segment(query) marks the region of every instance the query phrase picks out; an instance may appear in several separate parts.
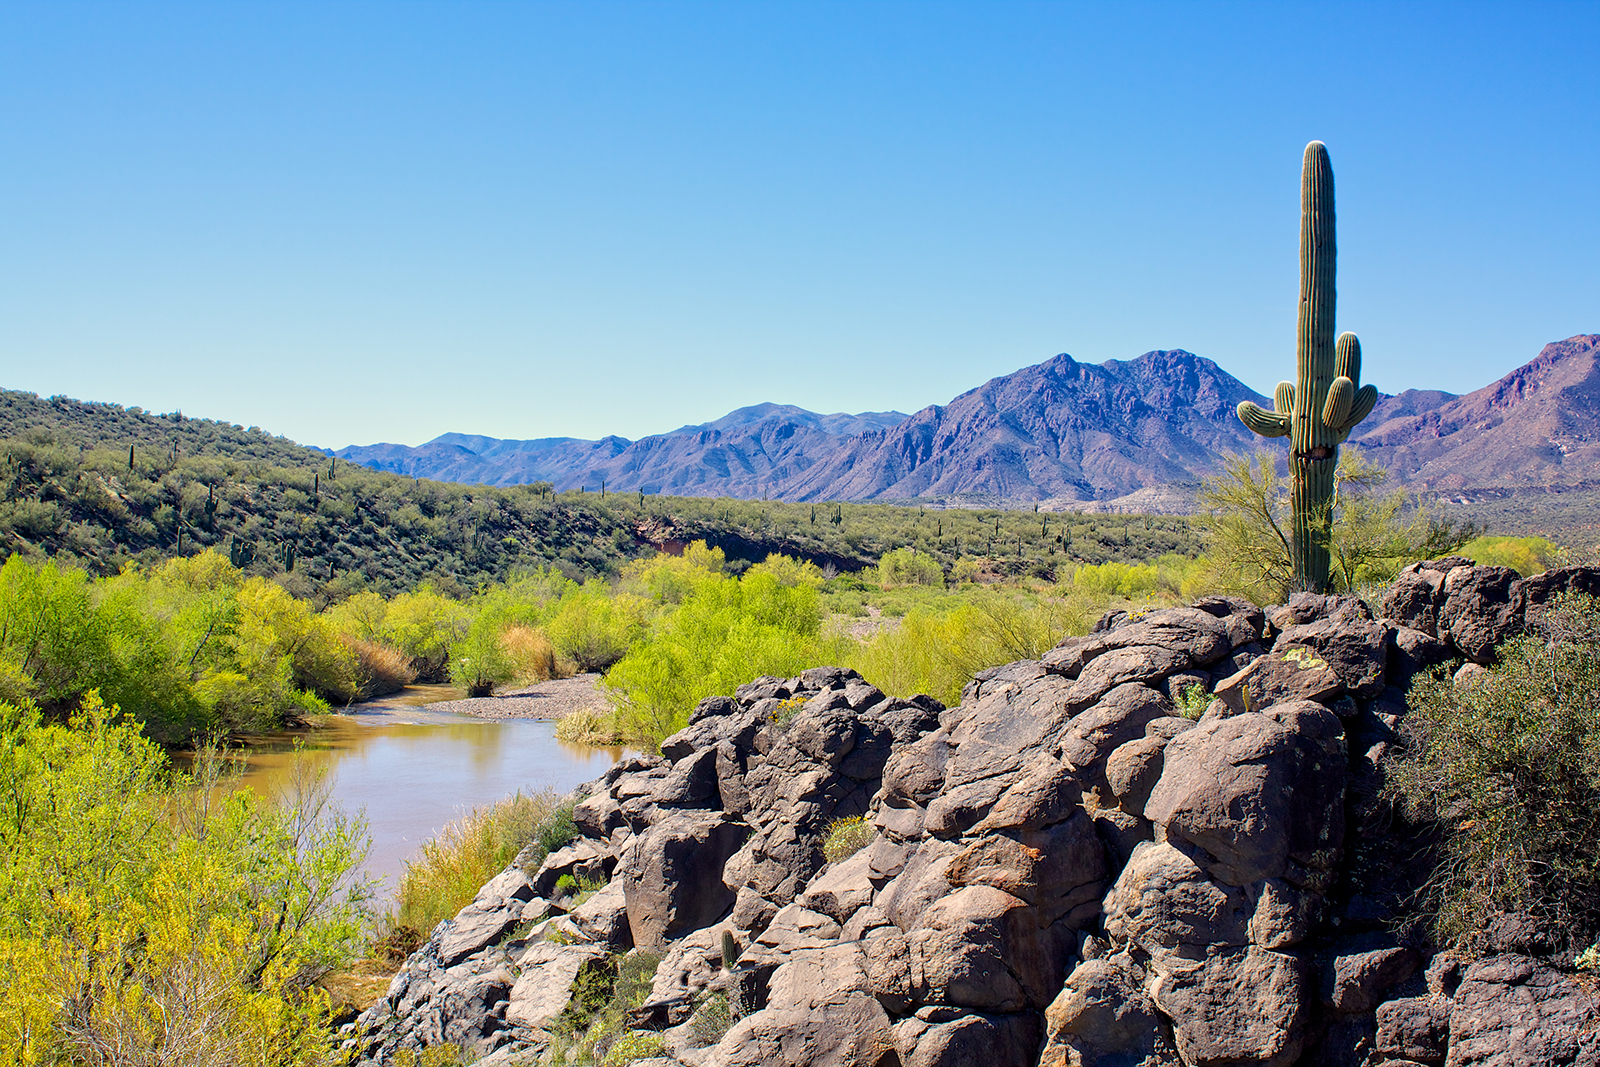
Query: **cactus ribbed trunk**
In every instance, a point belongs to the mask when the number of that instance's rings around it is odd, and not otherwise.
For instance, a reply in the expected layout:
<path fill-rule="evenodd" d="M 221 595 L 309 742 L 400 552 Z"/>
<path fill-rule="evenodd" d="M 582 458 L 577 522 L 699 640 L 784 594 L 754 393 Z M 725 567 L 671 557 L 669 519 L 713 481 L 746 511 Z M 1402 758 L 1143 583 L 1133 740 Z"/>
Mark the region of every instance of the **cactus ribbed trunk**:
<path fill-rule="evenodd" d="M 1326 592 L 1330 579 L 1330 546 L 1338 447 L 1370 411 L 1378 398 L 1375 386 L 1358 386 L 1361 356 L 1358 338 L 1349 332 L 1335 337 L 1335 222 L 1333 174 L 1325 146 L 1319 141 L 1306 146 L 1302 176 L 1301 290 L 1297 347 L 1297 381 L 1278 384 L 1271 412 L 1248 400 L 1238 405 L 1238 416 L 1247 428 L 1264 437 L 1290 437 L 1292 589 L 1300 591 Z"/>
<path fill-rule="evenodd" d="M 1334 183 L 1328 154 L 1321 142 L 1312 142 L 1305 151 L 1302 179 L 1301 281 L 1297 346 L 1297 380 L 1290 426 L 1294 587 L 1296 591 L 1325 592 L 1330 576 L 1329 538 L 1338 435 L 1321 417 L 1335 373 L 1335 280 L 1336 258 Z"/>

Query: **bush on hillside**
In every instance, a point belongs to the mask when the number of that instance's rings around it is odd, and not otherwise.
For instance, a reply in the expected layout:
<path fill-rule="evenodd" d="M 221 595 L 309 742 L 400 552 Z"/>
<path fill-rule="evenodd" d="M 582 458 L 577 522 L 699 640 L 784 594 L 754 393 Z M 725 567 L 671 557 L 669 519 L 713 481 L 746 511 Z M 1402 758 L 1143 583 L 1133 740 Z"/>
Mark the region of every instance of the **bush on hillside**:
<path fill-rule="evenodd" d="M 1530 913 L 1553 922 L 1576 945 L 1592 942 L 1600 927 L 1600 708 L 1600 606 L 1586 600 L 1566 602 L 1542 618 L 1537 633 L 1510 641 L 1500 649 L 1500 665 L 1459 686 L 1442 670 L 1413 687 L 1403 730 L 1405 749 L 1389 769 L 1390 792 L 1415 818 L 1436 823 L 1440 836 L 1437 871 L 1420 900 L 1441 944 L 1456 943 L 1477 929 L 1484 916 L 1498 910 Z"/>
<path fill-rule="evenodd" d="M 1506 566 L 1515 570 L 1525 577 L 1540 573 L 1565 563 L 1567 552 L 1543 537 L 1481 536 L 1456 549 L 1457 553 L 1482 565 Z"/>
<path fill-rule="evenodd" d="M 943 569 L 936 560 L 926 553 L 918 553 L 914 548 L 899 548 L 883 555 L 879 564 L 879 580 L 885 588 L 907 585 L 943 586 L 945 582 Z"/>

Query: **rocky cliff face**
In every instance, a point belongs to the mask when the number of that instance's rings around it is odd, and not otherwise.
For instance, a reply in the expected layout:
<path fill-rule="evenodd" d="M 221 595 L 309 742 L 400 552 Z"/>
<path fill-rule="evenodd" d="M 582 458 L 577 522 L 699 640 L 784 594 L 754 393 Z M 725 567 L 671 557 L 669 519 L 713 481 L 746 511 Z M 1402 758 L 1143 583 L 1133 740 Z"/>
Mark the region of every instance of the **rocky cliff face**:
<path fill-rule="evenodd" d="M 730 698 L 709 698 L 657 757 L 626 760 L 580 792 L 579 839 L 532 870 L 513 864 L 409 960 L 351 1042 L 368 1064 L 387 1063 L 396 1049 L 459 1042 L 493 1065 L 535 1061 L 576 990 L 614 970 L 618 953 L 663 952 L 634 1026 L 661 1032 L 667 1051 L 649 1065 L 1110 1066 L 1600 1063 L 1600 1012 L 1587 991 L 1551 963 L 1538 931 L 1509 917 L 1488 925 L 1485 956 L 1469 963 L 1393 937 L 1390 919 L 1424 872 L 1406 866 L 1416 850 L 1378 802 L 1385 758 L 1414 673 L 1453 657 L 1484 664 L 1530 609 L 1565 591 L 1600 592 L 1600 570 L 1573 568 L 1528 579 L 1454 558 L 1409 567 L 1376 612 L 1356 598 L 1301 595 L 1271 612 L 1222 597 L 1135 617 L 1116 614 L 1042 657 L 980 673 L 955 707 L 890 699 L 852 673 L 821 667 L 791 679 L 759 678 Z M 830 864 L 821 849 L 827 826 L 852 814 L 867 816 L 870 842 Z M 561 875 L 610 876 L 605 888 L 569 913 L 550 902 Z M 740 1010 L 713 1045 L 694 1013 L 719 991 Z M 1174 698 L 1200 685 L 1213 696 L 1198 722 L 1178 715 Z"/>

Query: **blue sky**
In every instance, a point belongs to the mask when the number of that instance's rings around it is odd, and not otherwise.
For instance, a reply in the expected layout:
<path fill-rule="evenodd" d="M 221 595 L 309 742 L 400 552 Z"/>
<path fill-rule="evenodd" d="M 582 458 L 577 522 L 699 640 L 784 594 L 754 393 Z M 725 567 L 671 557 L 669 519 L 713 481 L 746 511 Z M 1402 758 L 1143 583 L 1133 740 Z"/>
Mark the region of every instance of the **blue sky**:
<path fill-rule="evenodd" d="M 1600 329 L 1600 86 L 1592 61 L 1600 4 L 853 3 L 20 3 L 0 2 L 0 385 L 252 423 L 311 444 L 420 442 L 448 429 L 506 437 L 645 435 L 769 399 L 819 410 L 917 409 L 1063 351 L 1092 363 L 1177 346 L 1208 356 L 1262 392 L 1293 371 L 1301 149 L 1313 137 L 1328 143 L 1338 182 L 1340 327 L 1362 335 L 1367 379 L 1382 388 L 1476 389 L 1534 356 L 1545 342 Z"/>

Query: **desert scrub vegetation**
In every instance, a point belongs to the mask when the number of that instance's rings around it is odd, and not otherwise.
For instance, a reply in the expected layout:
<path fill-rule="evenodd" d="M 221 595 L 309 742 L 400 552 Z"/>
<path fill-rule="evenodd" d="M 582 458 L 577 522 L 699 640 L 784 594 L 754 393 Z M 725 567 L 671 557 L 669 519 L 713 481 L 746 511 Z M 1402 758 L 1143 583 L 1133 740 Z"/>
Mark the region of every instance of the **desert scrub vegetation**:
<path fill-rule="evenodd" d="M 816 584 L 821 581 L 792 560 L 781 556 L 750 568 L 738 579 L 722 572 L 719 552 L 690 561 L 657 564 L 685 583 L 680 602 L 650 634 L 635 643 L 610 671 L 605 682 L 615 694 L 619 713 L 630 738 L 659 740 L 686 725 L 688 713 L 699 700 L 714 694 L 728 694 L 749 678 L 763 674 L 786 676 L 832 658 L 837 644 L 824 640 Z"/>
<path fill-rule="evenodd" d="M 873 567 L 892 552 L 913 554 L 919 581 L 931 580 L 933 565 L 949 577 L 964 560 L 996 575 L 1057 577 L 1062 564 L 1147 561 L 1169 551 L 1193 556 L 1199 541 L 1187 518 L 847 503 L 826 505 L 552 490 L 548 485 L 490 486 L 434 482 L 348 464 L 252 427 L 0 390 L 0 557 L 50 558 L 108 577 L 130 562 L 146 565 L 215 547 L 249 575 L 275 579 L 320 608 L 366 590 L 390 597 L 427 581 L 454 598 L 531 568 L 554 567 L 573 580 L 618 576 L 628 561 L 653 555 L 661 544 L 702 540 L 725 551 L 734 574 L 776 552 L 844 572 Z M 887 575 L 891 584 L 907 579 L 893 558 Z"/>
<path fill-rule="evenodd" d="M 1573 554 L 1541 536 L 1480 536 L 1456 549 L 1457 553 L 1472 559 L 1479 564 L 1511 567 L 1525 577 L 1540 573 L 1551 568 L 1566 565 Z"/>
<path fill-rule="evenodd" d="M 218 553 L 209 552 L 93 581 L 85 572 L 48 562 L 34 564 L 14 555 L 0 567 L 0 664 L 46 715 L 61 718 L 92 689 L 145 725 L 150 737 L 163 741 L 183 741 L 214 732 L 260 729 L 353 700 L 370 680 L 358 647 L 346 641 L 330 621 L 271 581 L 243 574 Z"/>
<path fill-rule="evenodd" d="M 1198 504 L 1206 513 L 1201 523 L 1205 547 L 1194 578 L 1194 588 L 1239 593 L 1261 604 L 1285 602 L 1295 580 L 1291 549 L 1292 527 L 1288 481 L 1278 474 L 1276 455 L 1261 451 L 1254 456 L 1233 455 L 1225 460 L 1223 473 L 1204 481 Z M 1484 533 L 1472 521 L 1455 519 L 1400 490 L 1381 493 L 1388 472 L 1367 462 L 1355 447 L 1347 447 L 1341 452 L 1328 505 L 1332 515 L 1327 520 L 1332 592 L 1351 592 L 1392 581 L 1406 563 L 1445 556 Z"/>
<path fill-rule="evenodd" d="M 422 845 L 401 876 L 392 909 L 380 922 L 377 950 L 399 960 L 415 948 L 440 921 L 450 918 L 474 899 L 479 889 L 527 849 L 526 869 L 535 870 L 547 854 L 564 846 L 577 832 L 572 819 L 572 805 L 550 789 L 529 793 L 519 792 L 496 803 L 475 810 L 447 826 Z"/>
<path fill-rule="evenodd" d="M 1441 945 L 1466 941 L 1488 914 L 1501 910 L 1534 914 L 1554 924 L 1574 947 L 1592 943 L 1600 929 L 1600 698 L 1600 606 L 1588 598 L 1566 600 L 1542 617 L 1535 632 L 1501 646 L 1498 666 L 1459 686 L 1441 669 L 1413 686 L 1400 756 L 1388 768 L 1390 794 L 1411 817 L 1437 827 L 1437 869 L 1419 899 L 1418 917 L 1430 922 Z"/>
<path fill-rule="evenodd" d="M 47 723 L 30 704 L 0 703 L 0 853 L 0 1043 L 13 1063 L 313 1065 L 336 1062 L 326 998 L 314 983 L 358 954 L 367 928 L 371 886 L 357 876 L 367 843 L 364 825 L 328 803 L 327 781 L 312 775 L 290 793 L 270 800 L 244 789 L 217 798 L 216 758 L 197 760 L 200 781 L 171 773 L 162 750 L 91 691 L 66 723 Z"/>
<path fill-rule="evenodd" d="M 825 831 L 823 843 L 824 858 L 830 863 L 838 863 L 854 854 L 871 842 L 875 834 L 875 830 L 864 816 L 852 816 L 834 820 Z"/>
<path fill-rule="evenodd" d="M 907 697 L 923 692 L 951 705 L 958 701 L 961 690 L 978 670 L 1022 659 L 1039 657 L 1067 635 L 1084 633 L 1112 600 L 1100 594 L 1077 594 L 1069 587 L 1042 585 L 1036 587 L 970 588 L 927 600 L 904 615 L 899 626 L 879 632 L 864 642 L 843 644 L 841 664 L 858 670 L 868 681 L 892 695 Z"/>
<path fill-rule="evenodd" d="M 547 1061 L 553 1067 L 595 1067 L 625 1063 L 659 1054 L 663 1047 L 660 1034 L 628 1030 L 630 1015 L 647 1000 L 661 954 L 636 948 L 624 954 L 611 956 L 602 966 L 586 970 L 574 986 L 574 997 L 554 1029 Z"/>

